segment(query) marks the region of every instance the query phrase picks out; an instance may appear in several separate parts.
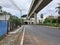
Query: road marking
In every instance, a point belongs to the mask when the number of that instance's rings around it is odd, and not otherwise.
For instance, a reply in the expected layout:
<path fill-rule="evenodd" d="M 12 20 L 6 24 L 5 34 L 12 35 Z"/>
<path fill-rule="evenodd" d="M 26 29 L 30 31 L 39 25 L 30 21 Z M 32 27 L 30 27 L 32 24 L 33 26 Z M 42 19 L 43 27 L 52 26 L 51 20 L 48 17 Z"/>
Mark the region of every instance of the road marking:
<path fill-rule="evenodd" d="M 25 32 L 25 28 L 24 27 L 22 38 L 20 44 L 21 45 L 23 45 L 24 37 Z"/>

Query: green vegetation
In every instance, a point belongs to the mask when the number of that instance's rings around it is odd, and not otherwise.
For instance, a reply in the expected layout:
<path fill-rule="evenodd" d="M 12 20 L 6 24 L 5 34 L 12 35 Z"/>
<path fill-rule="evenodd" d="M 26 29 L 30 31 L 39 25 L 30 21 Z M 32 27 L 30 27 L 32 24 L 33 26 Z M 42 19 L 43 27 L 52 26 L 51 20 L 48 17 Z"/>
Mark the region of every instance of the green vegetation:
<path fill-rule="evenodd" d="M 59 6 L 55 8 L 59 9 L 55 12 L 59 12 L 58 13 L 60 16 L 60 4 L 58 4 Z"/>
<path fill-rule="evenodd" d="M 23 23 L 23 19 L 19 19 L 19 18 L 15 16 L 11 16 L 10 18 L 10 22 L 14 24 L 16 26 L 14 27 L 21 26 Z"/>
<path fill-rule="evenodd" d="M 5 37 L 2 36 L 0 36 L 0 40 L 1 40 Z"/>
<path fill-rule="evenodd" d="M 57 21 L 60 25 L 60 15 L 57 20 Z"/>
<path fill-rule="evenodd" d="M 50 26 L 59 27 L 60 25 L 60 16 L 57 17 L 59 18 L 46 18 L 43 24 L 39 24 L 41 25 L 45 25 Z"/>
<path fill-rule="evenodd" d="M 57 23 L 57 19 L 51 18 L 46 18 L 44 22 L 45 23 Z"/>

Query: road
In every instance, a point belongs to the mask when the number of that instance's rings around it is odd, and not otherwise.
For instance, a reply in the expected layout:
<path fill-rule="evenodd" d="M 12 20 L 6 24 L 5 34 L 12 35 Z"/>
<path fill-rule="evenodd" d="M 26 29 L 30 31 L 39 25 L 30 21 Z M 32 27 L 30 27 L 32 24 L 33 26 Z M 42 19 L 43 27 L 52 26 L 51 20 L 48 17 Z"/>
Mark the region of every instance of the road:
<path fill-rule="evenodd" d="M 23 45 L 60 45 L 60 30 L 55 28 L 48 27 L 44 26 L 30 25 L 24 25 L 25 29 L 25 33 Z"/>

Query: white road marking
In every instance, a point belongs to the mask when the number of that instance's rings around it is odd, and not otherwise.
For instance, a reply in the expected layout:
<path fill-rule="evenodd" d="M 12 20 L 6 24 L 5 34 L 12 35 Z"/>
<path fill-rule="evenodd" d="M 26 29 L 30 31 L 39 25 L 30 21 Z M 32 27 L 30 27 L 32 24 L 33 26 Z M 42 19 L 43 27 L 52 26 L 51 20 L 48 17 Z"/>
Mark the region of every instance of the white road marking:
<path fill-rule="evenodd" d="M 25 33 L 25 29 L 24 27 L 22 38 L 20 44 L 21 45 L 23 45 L 24 37 Z"/>

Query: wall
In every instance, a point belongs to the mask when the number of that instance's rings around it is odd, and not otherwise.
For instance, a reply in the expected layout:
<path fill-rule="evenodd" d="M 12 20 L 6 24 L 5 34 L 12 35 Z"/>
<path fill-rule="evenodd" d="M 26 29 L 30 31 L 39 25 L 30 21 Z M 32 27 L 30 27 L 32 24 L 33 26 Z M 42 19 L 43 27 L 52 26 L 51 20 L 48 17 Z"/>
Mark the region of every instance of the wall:
<path fill-rule="evenodd" d="M 10 17 L 10 15 L 5 15 L 7 16 L 3 15 L 0 15 L 0 36 L 1 36 L 5 35 L 8 31 L 8 21 Z"/>
<path fill-rule="evenodd" d="M 2 36 L 6 34 L 8 30 L 8 27 L 7 29 L 8 25 L 8 22 L 3 20 L 0 20 L 0 36 Z"/>

